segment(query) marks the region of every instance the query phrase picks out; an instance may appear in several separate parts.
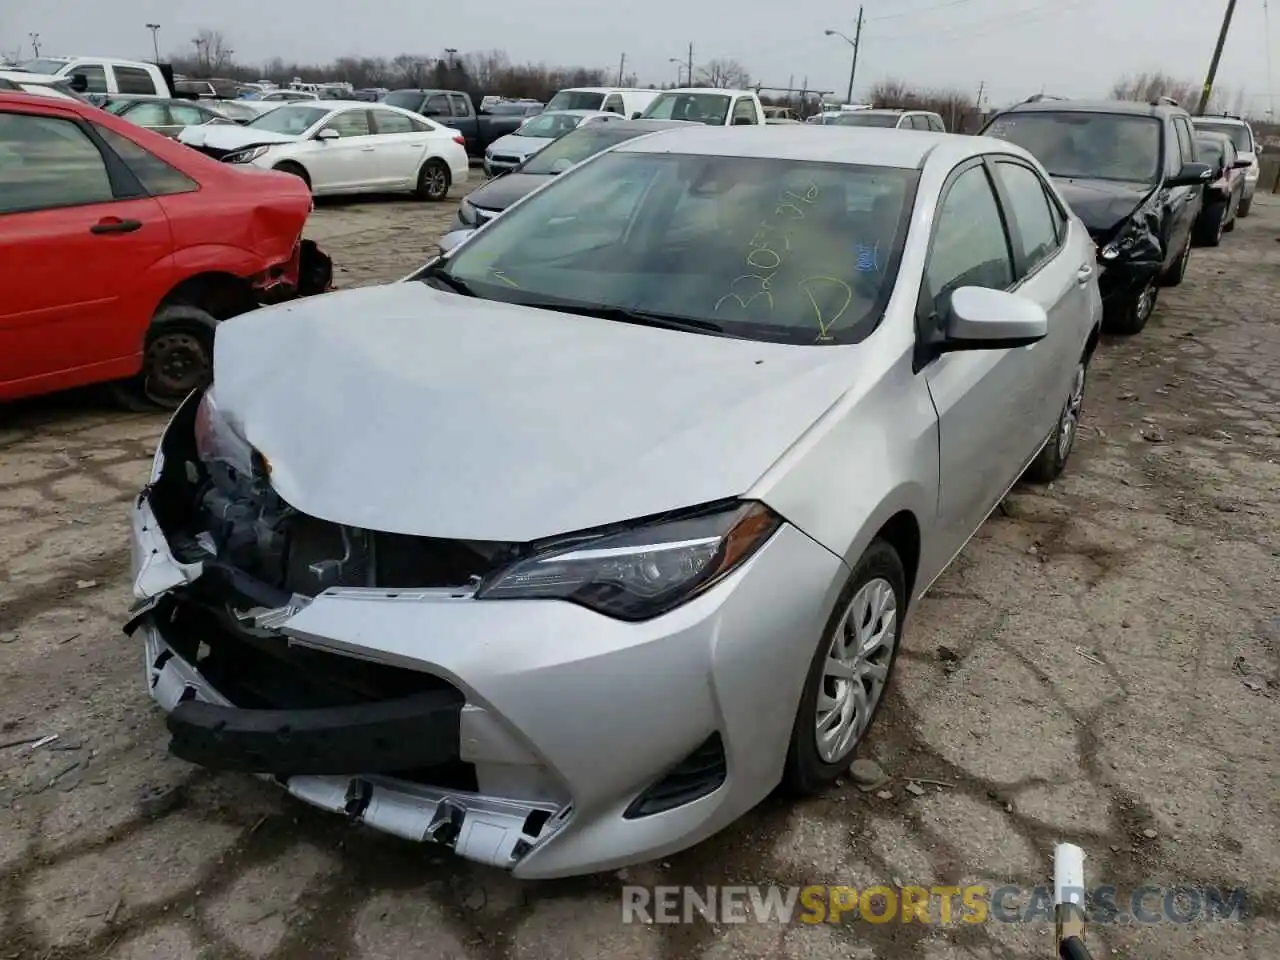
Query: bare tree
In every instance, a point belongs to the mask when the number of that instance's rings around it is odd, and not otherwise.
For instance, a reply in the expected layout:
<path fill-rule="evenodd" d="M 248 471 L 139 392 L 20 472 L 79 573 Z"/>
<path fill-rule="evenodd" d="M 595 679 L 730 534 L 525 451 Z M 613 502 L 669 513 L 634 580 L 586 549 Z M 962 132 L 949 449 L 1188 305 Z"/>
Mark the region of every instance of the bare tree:
<path fill-rule="evenodd" d="M 424 86 L 432 65 L 431 58 L 422 55 L 402 53 L 394 57 L 391 62 L 392 71 L 408 88 L 420 88 Z"/>
<path fill-rule="evenodd" d="M 725 88 L 744 88 L 750 86 L 750 76 L 745 67 L 736 60 L 725 58 L 717 58 L 708 62 L 698 69 L 699 82 L 708 87 Z"/>
<path fill-rule="evenodd" d="M 922 110 L 938 113 L 950 132 L 962 132 L 966 127 L 966 119 L 976 112 L 974 96 L 966 91 L 955 89 L 915 89 L 905 82 L 897 79 L 887 79 L 877 82 L 870 90 L 870 101 L 875 108 L 889 108 Z"/>
<path fill-rule="evenodd" d="M 201 28 L 191 42 L 196 48 L 198 62 L 205 77 L 222 74 L 232 63 L 234 51 L 229 45 L 225 35 L 219 31 L 206 28 Z"/>
<path fill-rule="evenodd" d="M 1113 99 L 1143 102 L 1151 102 L 1162 96 L 1171 98 L 1187 109 L 1194 110 L 1198 104 L 1202 88 L 1200 83 L 1192 80 L 1180 79 L 1160 71 L 1145 72 L 1123 77 L 1112 85 L 1111 95 Z M 1225 88 L 1215 87 L 1206 110 L 1213 112 L 1222 112 L 1232 93 Z"/>

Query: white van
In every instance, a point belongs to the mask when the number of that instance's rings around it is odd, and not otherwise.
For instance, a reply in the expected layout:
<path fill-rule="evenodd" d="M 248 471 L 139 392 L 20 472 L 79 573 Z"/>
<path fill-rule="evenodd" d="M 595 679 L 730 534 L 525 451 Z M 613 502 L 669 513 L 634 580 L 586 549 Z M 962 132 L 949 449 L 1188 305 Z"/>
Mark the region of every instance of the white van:
<path fill-rule="evenodd" d="M 627 118 L 634 118 L 643 112 L 658 95 L 659 91 L 646 89 L 613 87 L 582 87 L 565 89 L 557 92 L 546 105 L 545 110 L 580 110 L 612 112 Z"/>

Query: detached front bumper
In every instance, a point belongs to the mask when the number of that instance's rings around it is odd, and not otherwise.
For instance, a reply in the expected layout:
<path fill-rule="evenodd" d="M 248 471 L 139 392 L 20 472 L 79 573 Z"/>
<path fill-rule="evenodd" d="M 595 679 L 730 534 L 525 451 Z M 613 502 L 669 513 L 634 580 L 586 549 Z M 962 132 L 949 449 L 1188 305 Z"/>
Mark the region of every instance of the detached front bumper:
<path fill-rule="evenodd" d="M 670 614 L 641 624 L 615 621 L 572 604 L 552 601 L 477 601 L 464 590 L 395 591 L 337 588 L 282 608 L 252 610 L 229 592 L 226 605 L 253 631 L 257 650 L 292 665 L 277 678 L 226 658 L 239 642 L 193 618 L 198 595 L 207 603 L 226 573 L 209 562 L 178 563 L 144 493 L 133 507 L 135 593 L 140 602 L 127 629 L 142 634 L 149 692 L 168 715 L 172 753 L 208 767 L 262 774 L 306 802 L 407 840 L 444 842 L 462 856 L 532 878 L 579 875 L 661 857 L 699 842 L 738 818 L 778 784 L 811 652 L 846 572 L 839 559 L 790 526 L 783 526 L 758 553 L 721 584 Z M 366 673 L 388 678 L 367 686 L 399 690 L 358 703 L 264 702 L 266 684 L 309 675 L 317 664 L 331 674 Z"/>

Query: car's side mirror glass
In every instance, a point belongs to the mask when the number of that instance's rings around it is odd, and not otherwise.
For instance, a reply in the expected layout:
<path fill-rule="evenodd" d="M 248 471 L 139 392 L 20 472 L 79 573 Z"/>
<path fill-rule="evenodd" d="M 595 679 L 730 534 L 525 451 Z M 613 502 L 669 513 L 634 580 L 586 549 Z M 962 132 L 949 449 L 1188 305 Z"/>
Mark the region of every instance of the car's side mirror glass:
<path fill-rule="evenodd" d="M 939 349 L 945 352 L 968 350 L 1008 349 L 1030 345 L 1043 339 L 1047 334 L 1047 314 L 1039 304 L 1027 298 L 1001 290 L 969 286 L 953 290 L 948 299 L 944 321 L 944 337 Z"/>
<path fill-rule="evenodd" d="M 558 175 L 570 169 L 573 165 L 572 161 L 566 158 L 560 158 L 553 162 L 550 168 L 551 174 Z"/>
<path fill-rule="evenodd" d="M 331 128 L 324 128 L 316 134 L 315 139 L 321 141 L 332 141 L 340 138 L 340 134 L 335 130 Z"/>
<path fill-rule="evenodd" d="M 451 251 L 460 245 L 472 235 L 476 230 L 468 228 L 452 231 L 441 237 L 438 243 L 439 255 L 443 256 Z"/>
<path fill-rule="evenodd" d="M 1232 165 L 1234 169 L 1244 169 L 1252 166 L 1252 161 L 1245 159 L 1237 159 Z"/>
<path fill-rule="evenodd" d="M 71 90 L 78 93 L 84 93 L 88 91 L 89 86 L 87 76 L 82 73 L 74 73 L 70 79 L 69 84 Z"/>
<path fill-rule="evenodd" d="M 1183 165 L 1178 174 L 1168 180 L 1166 186 L 1174 187 L 1179 186 L 1194 186 L 1209 182 L 1213 179 L 1215 171 L 1213 167 L 1208 164 L 1197 162 L 1192 162 Z"/>

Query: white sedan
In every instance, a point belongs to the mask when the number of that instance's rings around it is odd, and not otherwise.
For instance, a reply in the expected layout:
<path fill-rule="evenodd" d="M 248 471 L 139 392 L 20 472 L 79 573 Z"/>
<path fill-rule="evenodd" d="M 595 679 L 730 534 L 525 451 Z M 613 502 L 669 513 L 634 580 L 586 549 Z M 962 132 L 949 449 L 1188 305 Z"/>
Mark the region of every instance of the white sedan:
<path fill-rule="evenodd" d="M 291 173 L 305 180 L 315 195 L 411 191 L 424 200 L 444 200 L 452 184 L 465 182 L 470 171 L 462 133 L 396 107 L 352 101 L 311 101 L 283 105 L 243 125 L 185 127 L 177 140 L 221 161 Z"/>

